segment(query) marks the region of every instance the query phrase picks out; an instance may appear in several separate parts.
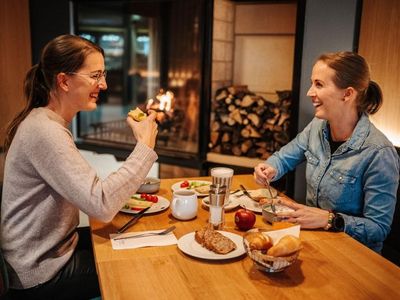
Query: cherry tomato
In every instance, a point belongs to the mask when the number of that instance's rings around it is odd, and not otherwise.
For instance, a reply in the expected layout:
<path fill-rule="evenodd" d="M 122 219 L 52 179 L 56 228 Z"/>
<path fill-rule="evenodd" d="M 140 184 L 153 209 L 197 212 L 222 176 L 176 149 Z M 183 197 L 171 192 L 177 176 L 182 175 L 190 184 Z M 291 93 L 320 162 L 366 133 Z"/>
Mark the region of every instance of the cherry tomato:
<path fill-rule="evenodd" d="M 182 182 L 180 186 L 182 188 L 188 187 L 189 186 L 189 182 L 186 180 Z"/>
<path fill-rule="evenodd" d="M 154 195 L 151 196 L 151 200 L 153 203 L 157 203 L 158 201 L 158 197 Z"/>
<path fill-rule="evenodd" d="M 142 193 L 140 196 L 141 199 L 147 199 L 146 196 L 147 198 L 147 194 L 146 193 Z"/>

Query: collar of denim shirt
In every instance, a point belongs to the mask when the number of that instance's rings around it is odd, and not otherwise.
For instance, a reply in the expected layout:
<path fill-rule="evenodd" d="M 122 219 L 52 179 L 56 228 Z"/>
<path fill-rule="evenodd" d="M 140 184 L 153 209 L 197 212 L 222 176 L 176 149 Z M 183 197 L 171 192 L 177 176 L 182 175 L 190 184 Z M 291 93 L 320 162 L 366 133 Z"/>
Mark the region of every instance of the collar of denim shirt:
<path fill-rule="evenodd" d="M 368 135 L 370 128 L 371 123 L 367 114 L 363 113 L 360 118 L 349 140 L 347 140 L 341 147 L 340 145 L 341 150 L 339 154 L 345 152 L 349 148 L 355 150 L 360 149 Z M 329 142 L 329 136 L 330 134 L 329 129 L 329 125 L 327 121 L 324 121 L 323 128 L 323 135 L 325 140 Z"/>

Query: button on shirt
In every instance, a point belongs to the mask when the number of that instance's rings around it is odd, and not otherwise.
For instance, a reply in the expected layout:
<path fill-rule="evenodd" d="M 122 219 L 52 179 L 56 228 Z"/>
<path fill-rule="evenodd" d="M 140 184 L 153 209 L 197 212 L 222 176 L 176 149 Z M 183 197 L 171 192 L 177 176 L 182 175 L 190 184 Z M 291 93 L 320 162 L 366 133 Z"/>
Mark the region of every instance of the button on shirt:
<path fill-rule="evenodd" d="M 306 198 L 307 205 L 329 210 L 333 210 L 342 214 L 345 221 L 345 232 L 377 252 L 381 251 L 382 245 L 390 230 L 396 202 L 396 194 L 399 181 L 399 158 L 395 149 L 389 140 L 370 121 L 367 114 L 362 114 L 351 137 L 332 154 L 329 145 L 329 125 L 327 121 L 314 118 L 310 124 L 292 141 L 270 157 L 266 162 L 277 170 L 276 180 L 305 160 L 307 161 L 306 170 L 307 193 Z"/>

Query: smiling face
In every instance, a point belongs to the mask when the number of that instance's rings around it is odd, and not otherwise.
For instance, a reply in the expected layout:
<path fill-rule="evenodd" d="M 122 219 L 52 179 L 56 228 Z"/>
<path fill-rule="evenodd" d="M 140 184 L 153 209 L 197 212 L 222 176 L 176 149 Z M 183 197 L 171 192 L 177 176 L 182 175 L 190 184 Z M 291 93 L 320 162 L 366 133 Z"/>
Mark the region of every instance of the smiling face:
<path fill-rule="evenodd" d="M 340 89 L 334 84 L 333 79 L 335 75 L 335 71 L 322 61 L 318 61 L 313 67 L 311 79 L 311 86 L 307 93 L 307 96 L 311 97 L 312 102 L 315 109 L 315 116 L 318 118 L 333 121 L 339 120 L 343 115 L 343 109 L 345 109 L 344 103 L 345 89 Z"/>
<path fill-rule="evenodd" d="M 69 74 L 69 87 L 68 91 L 69 104 L 74 111 L 90 111 L 96 109 L 97 105 L 96 103 L 98 99 L 100 91 L 107 89 L 106 81 L 104 76 L 100 76 L 100 80 L 96 80 L 96 76 L 100 72 L 104 72 L 105 68 L 104 63 L 104 59 L 101 53 L 97 52 L 91 52 L 86 58 L 82 67 L 74 73 Z"/>

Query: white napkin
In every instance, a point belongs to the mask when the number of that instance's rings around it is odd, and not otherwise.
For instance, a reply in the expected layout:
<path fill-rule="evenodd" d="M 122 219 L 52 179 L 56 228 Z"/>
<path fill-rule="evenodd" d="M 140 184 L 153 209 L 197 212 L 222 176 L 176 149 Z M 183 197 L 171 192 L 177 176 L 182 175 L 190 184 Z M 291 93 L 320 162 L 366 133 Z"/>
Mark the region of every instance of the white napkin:
<path fill-rule="evenodd" d="M 299 237 L 300 235 L 300 225 L 295 225 L 297 226 L 292 226 L 287 228 L 276 230 L 266 232 L 266 233 L 272 240 L 274 245 L 275 244 L 284 236 L 287 235 L 292 235 L 296 237 Z"/>
<path fill-rule="evenodd" d="M 172 231 L 165 235 L 155 235 L 124 239 L 116 240 L 112 239 L 117 236 L 122 237 L 139 235 L 154 232 L 160 232 L 164 230 L 153 230 L 149 231 L 134 232 L 119 234 L 110 234 L 111 243 L 114 250 L 129 249 L 152 246 L 165 246 L 170 245 L 177 244 L 177 239 Z"/>

